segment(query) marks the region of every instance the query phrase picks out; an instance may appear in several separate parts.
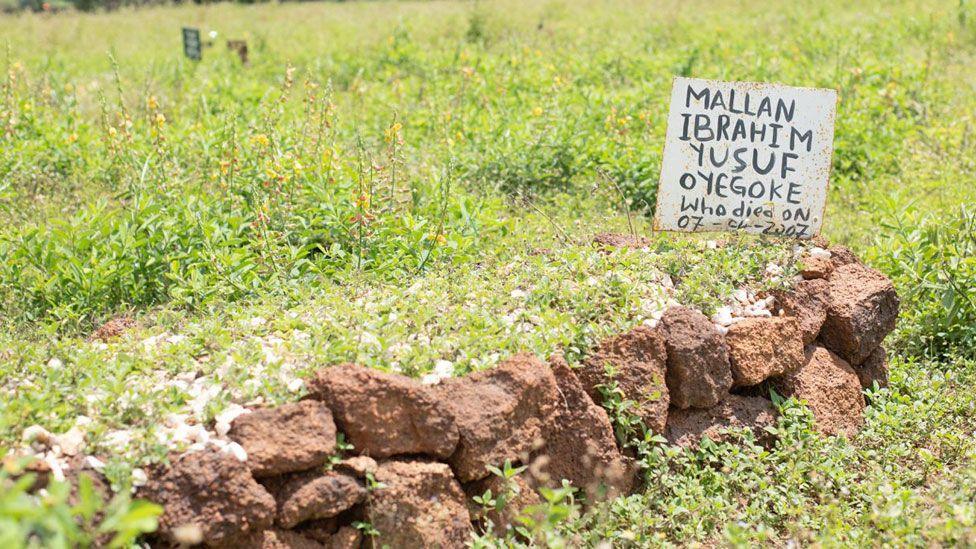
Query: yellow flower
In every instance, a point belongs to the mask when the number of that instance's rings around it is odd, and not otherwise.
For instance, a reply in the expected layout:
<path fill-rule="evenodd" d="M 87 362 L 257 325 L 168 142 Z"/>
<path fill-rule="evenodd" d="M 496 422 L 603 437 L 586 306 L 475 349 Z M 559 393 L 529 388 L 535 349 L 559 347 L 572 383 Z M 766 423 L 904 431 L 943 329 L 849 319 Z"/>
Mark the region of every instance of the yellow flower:
<path fill-rule="evenodd" d="M 155 121 L 157 125 L 161 126 L 165 123 L 166 119 L 164 115 L 161 113 L 157 113 L 155 117 Z"/>
<path fill-rule="evenodd" d="M 266 146 L 269 144 L 269 140 L 267 136 L 263 134 L 259 134 L 251 136 L 251 142 L 254 144 L 258 144 L 262 146 Z"/>
<path fill-rule="evenodd" d="M 117 135 L 117 131 L 115 127 L 109 127 L 108 130 L 109 135 L 114 137 L 115 136 Z"/>
<path fill-rule="evenodd" d="M 370 205 L 370 197 L 367 193 L 362 193 L 356 197 L 356 201 L 355 202 L 356 206 L 362 209 L 369 209 Z"/>
<path fill-rule="evenodd" d="M 147 108 L 151 110 L 155 110 L 158 108 L 158 104 L 157 100 L 155 96 L 150 96 L 147 100 Z"/>
<path fill-rule="evenodd" d="M 442 245 L 446 244 L 447 240 L 445 236 L 443 234 L 439 234 L 435 237 L 435 242 L 436 240 L 437 244 Z"/>
<path fill-rule="evenodd" d="M 385 130 L 385 138 L 388 143 L 393 142 L 398 136 L 402 126 L 398 121 Z"/>
<path fill-rule="evenodd" d="M 68 136 L 67 140 L 69 144 L 71 144 L 75 143 L 78 139 L 78 138 L 77 134 L 73 133 Z"/>
<path fill-rule="evenodd" d="M 537 116 L 542 116 L 543 112 L 544 112 L 542 108 L 537 106 L 532 111 L 534 116 L 539 117 Z"/>

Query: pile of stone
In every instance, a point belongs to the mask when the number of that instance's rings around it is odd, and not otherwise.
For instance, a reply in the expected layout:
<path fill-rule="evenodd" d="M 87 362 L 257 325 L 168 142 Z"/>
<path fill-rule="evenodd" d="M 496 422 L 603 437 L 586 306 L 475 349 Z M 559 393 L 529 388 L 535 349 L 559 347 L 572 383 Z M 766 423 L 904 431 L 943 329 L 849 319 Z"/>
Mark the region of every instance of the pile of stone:
<path fill-rule="evenodd" d="M 607 412 L 591 400 L 571 369 L 558 356 L 550 365 L 530 355 L 517 355 L 490 370 L 428 386 L 406 377 L 348 363 L 326 368 L 310 381 L 308 399 L 243 415 L 235 420 L 228 435 L 246 451 L 245 462 L 218 450 L 187 453 L 150 473 L 150 482 L 137 494 L 165 506 L 157 536 L 164 544 L 238 545 L 260 547 L 358 547 L 364 540 L 354 524 L 365 522 L 379 532 L 378 543 L 395 547 L 463 547 L 469 538 L 474 524 L 485 520 L 471 499 L 490 489 L 496 495 L 507 489 L 503 480 L 489 471 L 489 466 L 532 465 L 517 480 L 520 495 L 510 508 L 491 517 L 497 529 L 506 528 L 519 509 L 541 502 L 534 488 L 567 479 L 591 498 L 630 492 L 634 487 L 636 467 L 618 448 Z M 340 459 L 339 434 L 354 449 Z"/>
<path fill-rule="evenodd" d="M 768 390 L 807 401 L 820 432 L 852 436 L 863 423 L 863 387 L 887 383 L 887 367 L 882 340 L 894 328 L 899 302 L 890 281 L 839 247 L 805 266 L 803 280 L 788 292 L 774 293 L 773 315 L 739 320 L 722 331 L 699 311 L 672 306 L 654 328 L 642 326 L 602 342 L 574 369 L 557 355 L 547 362 L 530 355 L 516 355 L 490 370 L 426 385 L 410 378 L 352 364 L 326 367 L 309 380 L 306 400 L 238 416 L 227 435 L 244 449 L 245 457 L 211 449 L 183 454 L 149 472 L 149 481 L 137 494 L 165 507 L 154 541 L 159 544 L 258 547 L 464 547 L 474 529 L 490 526 L 500 532 L 511 527 L 517 515 L 542 501 L 536 489 L 569 480 L 586 502 L 638 489 L 638 472 L 627 452 L 618 446 L 603 400 L 611 386 L 649 430 L 681 446 L 696 446 L 704 436 L 721 441 L 733 430 L 751 428 L 761 442 L 767 442 L 775 413 Z M 516 485 L 506 508 L 487 512 L 472 502 L 475 495 L 507 492 Z M 508 464 L 527 468 L 521 475 L 506 481 L 490 471 Z M 376 535 L 363 536 L 363 523 Z"/>

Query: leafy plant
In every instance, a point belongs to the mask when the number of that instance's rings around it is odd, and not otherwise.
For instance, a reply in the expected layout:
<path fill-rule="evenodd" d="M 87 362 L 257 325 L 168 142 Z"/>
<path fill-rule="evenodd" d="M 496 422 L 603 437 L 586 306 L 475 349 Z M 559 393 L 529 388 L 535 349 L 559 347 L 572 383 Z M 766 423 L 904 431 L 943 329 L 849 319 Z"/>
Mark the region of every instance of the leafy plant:
<path fill-rule="evenodd" d="M 942 358 L 953 356 L 976 357 L 976 295 L 972 292 L 976 285 L 976 210 L 964 205 L 954 215 L 916 218 L 905 216 L 896 217 L 892 223 L 886 225 L 883 244 L 874 250 L 876 260 L 881 268 L 892 276 L 902 299 L 902 311 L 897 339 L 901 352 L 915 353 Z"/>

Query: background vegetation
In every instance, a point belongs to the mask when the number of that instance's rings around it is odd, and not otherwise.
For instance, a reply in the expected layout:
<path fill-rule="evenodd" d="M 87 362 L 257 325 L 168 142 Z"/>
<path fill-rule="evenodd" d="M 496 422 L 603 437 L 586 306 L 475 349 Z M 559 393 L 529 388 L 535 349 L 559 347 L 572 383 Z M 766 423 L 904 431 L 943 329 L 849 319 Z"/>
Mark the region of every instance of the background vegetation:
<path fill-rule="evenodd" d="M 4 76 L 0 94 L 0 334 L 0 442 L 12 448 L 27 424 L 64 431 L 80 413 L 94 418 L 93 448 L 110 428 L 130 427 L 143 435 L 109 467 L 113 483 L 123 488 L 131 468 L 166 451 L 150 442 L 154 420 L 187 404 L 187 396 L 154 386 L 156 372 L 213 371 L 229 357 L 236 362 L 217 401 L 294 398 L 262 343 L 276 337 L 300 373 L 341 358 L 422 376 L 436 360 L 451 360 L 457 374 L 487 366 L 514 349 L 579 352 L 601 336 L 649 316 L 658 271 L 679 279 L 679 299 L 709 309 L 740 284 L 757 284 L 766 262 L 788 258 L 792 243 L 722 235 L 731 245 L 713 251 L 698 237 L 654 235 L 651 254 L 597 255 L 586 243 L 593 231 L 646 231 L 655 195 L 671 79 L 675 75 L 838 88 L 840 99 L 825 234 L 853 248 L 894 279 L 903 299 L 903 319 L 893 337 L 893 387 L 872 392 L 867 429 L 853 441 L 815 438 L 804 410 L 788 402 L 776 449 L 721 445 L 683 453 L 630 431 L 647 465 L 648 490 L 581 515 L 569 494 L 552 493 L 551 522 L 532 525 L 532 535 L 549 544 L 612 541 L 639 545 L 688 542 L 975 543 L 973 382 L 976 375 L 976 70 L 976 9 L 968 2 L 775 4 L 705 0 L 696 2 L 383 3 L 160 7 L 100 14 L 19 14 L 0 17 Z M 64 526 L 41 526 L 23 512 L 21 492 L 0 499 L 0 516 L 26 535 L 63 531 Z M 84 339 L 97 325 L 121 313 L 136 317 L 139 325 L 119 343 L 99 346 Z M 197 26 L 212 43 L 198 64 L 182 57 L 179 28 Z M 251 52 L 248 67 L 224 47 L 225 39 L 246 39 Z M 161 351 L 140 343 L 155 335 L 172 339 Z M 616 419 L 626 425 L 626 405 Z"/>

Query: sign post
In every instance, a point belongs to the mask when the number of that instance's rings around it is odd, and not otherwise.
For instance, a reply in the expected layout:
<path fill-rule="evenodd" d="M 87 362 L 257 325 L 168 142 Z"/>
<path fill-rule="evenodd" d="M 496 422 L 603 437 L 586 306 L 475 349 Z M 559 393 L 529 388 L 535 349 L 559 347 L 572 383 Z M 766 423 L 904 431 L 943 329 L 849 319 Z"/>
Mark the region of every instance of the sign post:
<path fill-rule="evenodd" d="M 201 50 L 202 46 L 200 38 L 200 29 L 186 27 L 182 28 L 183 48 L 185 56 L 190 59 L 197 61 L 201 60 L 202 56 Z"/>
<path fill-rule="evenodd" d="M 823 222 L 832 151 L 837 95 L 835 90 L 791 87 L 777 84 L 716 81 L 678 77 L 674 79 L 654 223 L 654 230 L 697 232 L 702 231 L 738 231 L 809 239 L 819 233 Z"/>

